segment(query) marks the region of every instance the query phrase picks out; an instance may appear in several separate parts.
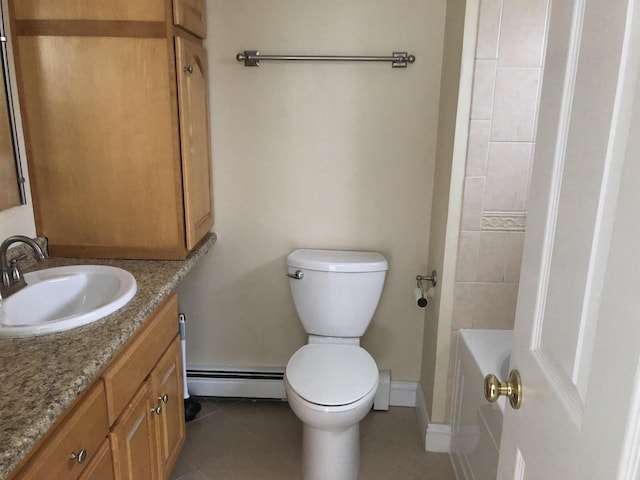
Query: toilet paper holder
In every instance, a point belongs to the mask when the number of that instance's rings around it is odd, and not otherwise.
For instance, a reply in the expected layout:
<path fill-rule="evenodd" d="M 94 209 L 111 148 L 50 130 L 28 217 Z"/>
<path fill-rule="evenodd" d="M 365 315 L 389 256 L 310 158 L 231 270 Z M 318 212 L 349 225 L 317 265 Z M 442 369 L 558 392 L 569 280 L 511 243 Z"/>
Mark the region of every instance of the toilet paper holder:
<path fill-rule="evenodd" d="M 415 298 L 417 306 L 421 308 L 425 308 L 428 304 L 428 300 L 429 292 L 425 293 L 425 282 L 430 282 L 432 286 L 431 290 L 437 286 L 437 273 L 434 269 L 430 275 L 416 275 L 417 288 L 415 290 Z"/>
<path fill-rule="evenodd" d="M 416 278 L 417 283 L 418 287 L 423 289 L 424 291 L 424 286 L 423 282 L 431 282 L 432 286 L 435 287 L 437 286 L 437 271 L 433 270 L 430 275 L 417 275 Z"/>

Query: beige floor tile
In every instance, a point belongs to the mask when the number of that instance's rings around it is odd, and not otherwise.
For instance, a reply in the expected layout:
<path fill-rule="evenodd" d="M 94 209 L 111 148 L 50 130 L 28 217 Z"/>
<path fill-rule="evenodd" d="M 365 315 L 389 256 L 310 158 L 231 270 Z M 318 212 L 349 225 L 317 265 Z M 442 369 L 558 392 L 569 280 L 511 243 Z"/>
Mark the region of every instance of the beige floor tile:
<path fill-rule="evenodd" d="M 176 480 L 209 480 L 209 477 L 206 476 L 202 473 L 198 471 L 195 471 L 182 476 L 176 478 Z M 171 478 L 172 480 L 174 479 L 173 474 Z"/>
<path fill-rule="evenodd" d="M 298 480 L 302 479 L 301 450 L 302 425 L 285 402 L 203 399 L 203 409 L 196 419 L 187 425 L 187 440 L 170 480 L 205 480 L 209 479 L 236 480 Z M 413 479 L 430 480 L 455 480 L 448 455 L 424 452 L 417 423 L 415 408 L 392 407 L 388 412 L 371 412 L 363 421 L 360 428 L 361 448 L 361 467 L 359 480 Z"/>
<path fill-rule="evenodd" d="M 207 416 L 220 411 L 220 407 L 217 402 L 206 398 L 196 398 L 196 400 L 200 402 L 202 408 L 200 412 L 196 415 L 195 419 L 190 422 L 189 424 L 197 422 L 207 417 Z"/>
<path fill-rule="evenodd" d="M 455 479 L 448 455 L 425 452 L 418 427 L 415 409 L 404 407 L 391 407 L 390 411 L 372 411 L 361 423 L 361 470 L 360 479 L 365 480 L 383 478 L 390 478 L 432 480 L 451 480 Z"/>
<path fill-rule="evenodd" d="M 189 475 L 197 472 L 196 467 L 187 459 L 185 455 L 180 455 L 172 472 L 170 479 L 173 480 L 182 480 Z"/>
<path fill-rule="evenodd" d="M 200 472 L 196 472 L 196 473 L 179 480 L 208 480 L 210 479 Z"/>

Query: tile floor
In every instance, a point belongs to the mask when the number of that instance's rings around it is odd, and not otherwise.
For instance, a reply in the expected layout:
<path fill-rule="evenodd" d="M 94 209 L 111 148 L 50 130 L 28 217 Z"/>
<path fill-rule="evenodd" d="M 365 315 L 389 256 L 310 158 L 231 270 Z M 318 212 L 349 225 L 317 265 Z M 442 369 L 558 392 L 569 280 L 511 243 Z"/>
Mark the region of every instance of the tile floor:
<path fill-rule="evenodd" d="M 216 399 L 207 398 L 201 400 L 203 408 L 194 421 L 187 423 L 187 439 L 170 480 L 301 480 L 301 425 L 286 402 Z M 392 407 L 389 411 L 372 411 L 361 423 L 360 429 L 361 445 L 361 459 L 360 480 L 455 480 L 448 454 L 424 453 L 414 408 Z"/>

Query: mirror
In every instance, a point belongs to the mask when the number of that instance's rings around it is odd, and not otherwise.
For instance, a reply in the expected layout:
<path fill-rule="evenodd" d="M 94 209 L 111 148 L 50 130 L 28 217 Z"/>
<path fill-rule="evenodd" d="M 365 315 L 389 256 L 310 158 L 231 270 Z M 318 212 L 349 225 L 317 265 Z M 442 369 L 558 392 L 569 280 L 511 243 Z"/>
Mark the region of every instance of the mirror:
<path fill-rule="evenodd" d="M 0 89 L 0 211 L 26 203 L 23 177 L 18 148 L 18 140 L 12 99 L 8 52 L 3 13 L 0 8 L 0 45 L 2 60 L 2 85 Z"/>

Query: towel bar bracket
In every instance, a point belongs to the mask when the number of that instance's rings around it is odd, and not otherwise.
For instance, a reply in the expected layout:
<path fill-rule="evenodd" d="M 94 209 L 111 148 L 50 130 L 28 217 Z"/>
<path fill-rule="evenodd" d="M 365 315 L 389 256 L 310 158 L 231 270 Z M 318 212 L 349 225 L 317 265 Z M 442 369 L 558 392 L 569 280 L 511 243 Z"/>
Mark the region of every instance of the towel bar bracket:
<path fill-rule="evenodd" d="M 247 67 L 258 67 L 260 64 L 259 51 L 244 51 L 244 54 L 238 54 L 236 57 L 238 61 L 244 61 L 244 65 Z"/>

